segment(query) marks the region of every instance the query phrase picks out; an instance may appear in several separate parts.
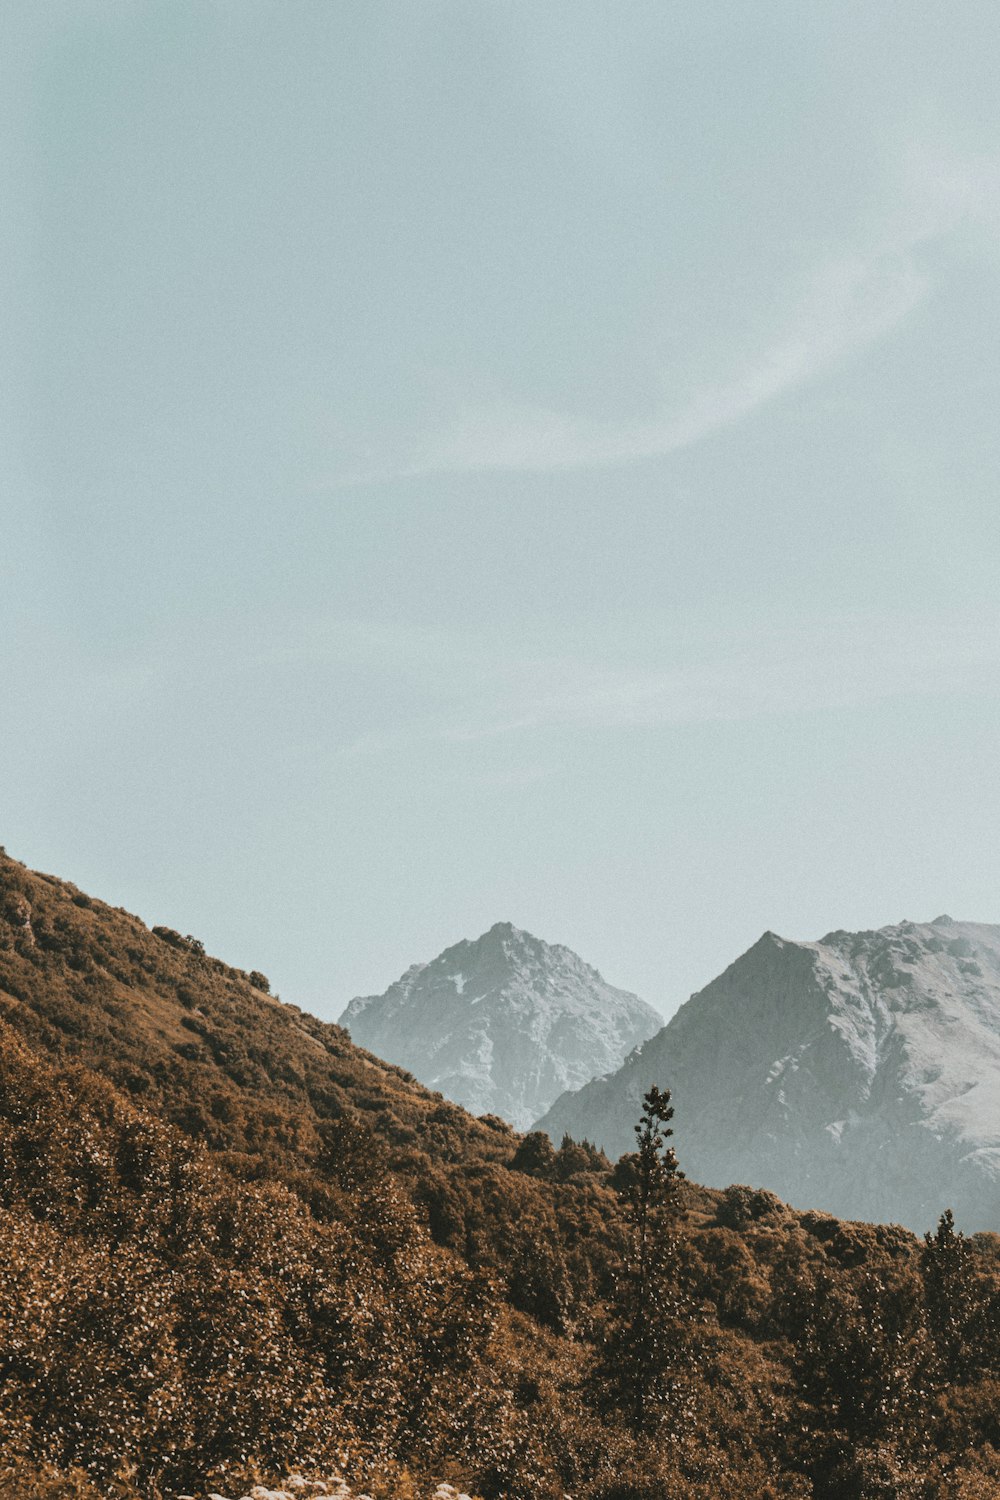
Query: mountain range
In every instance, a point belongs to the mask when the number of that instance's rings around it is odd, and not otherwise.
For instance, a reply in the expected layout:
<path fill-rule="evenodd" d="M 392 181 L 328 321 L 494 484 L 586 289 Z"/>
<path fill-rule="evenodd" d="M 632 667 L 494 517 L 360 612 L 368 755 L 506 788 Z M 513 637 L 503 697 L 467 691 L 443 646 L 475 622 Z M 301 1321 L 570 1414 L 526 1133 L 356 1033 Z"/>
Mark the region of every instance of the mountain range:
<path fill-rule="evenodd" d="M 681 1163 L 699 1181 L 716 1187 L 738 1182 L 764 1186 L 799 1207 L 821 1209 L 842 1217 L 926 1227 L 947 1207 L 970 1229 L 1000 1228 L 1000 927 L 941 918 L 926 924 L 905 922 L 872 932 L 832 932 L 818 942 L 793 942 L 768 932 L 613 1072 L 559 1098 L 535 1125 L 558 1140 L 564 1132 L 590 1139 L 614 1156 L 632 1148 L 632 1125 L 641 1096 L 653 1084 L 670 1088 L 676 1111 L 675 1140 Z"/>
<path fill-rule="evenodd" d="M 997 1494 L 996 1372 L 1000 1365 L 1000 1234 L 962 1235 L 945 1219 L 923 1243 L 903 1227 L 855 1223 L 788 1207 L 769 1191 L 663 1182 L 582 1142 L 518 1134 L 495 1114 L 476 1119 L 325 1023 L 272 995 L 264 974 L 213 958 L 195 937 L 143 921 L 0 852 L 0 1456 L 0 1494 L 58 1500 L 211 1500 L 212 1495 L 366 1495 L 424 1500 L 539 1500 L 571 1494 L 582 1500 L 862 1500 L 875 1494 L 958 1500 Z M 904 938 L 940 961 L 940 983 L 986 979 L 988 934 L 936 924 L 930 936 Z M 634 1275 L 654 1225 L 656 1296 Z M 689 1101 L 678 1097 L 677 1138 L 690 1174 Z M 777 977 L 779 939 L 764 945 Z M 782 999 L 794 1011 L 798 980 Z"/>
<path fill-rule="evenodd" d="M 607 984 L 599 973 L 565 946 L 549 944 L 503 921 L 475 940 L 458 942 L 429 963 L 414 965 L 382 995 L 354 998 L 338 1020 L 355 1042 L 384 1059 L 406 1067 L 424 1084 L 476 1114 L 495 1114 L 524 1130 L 560 1095 L 617 1066 L 636 1044 L 652 1036 L 662 1024 L 662 1016 L 635 995 Z"/>

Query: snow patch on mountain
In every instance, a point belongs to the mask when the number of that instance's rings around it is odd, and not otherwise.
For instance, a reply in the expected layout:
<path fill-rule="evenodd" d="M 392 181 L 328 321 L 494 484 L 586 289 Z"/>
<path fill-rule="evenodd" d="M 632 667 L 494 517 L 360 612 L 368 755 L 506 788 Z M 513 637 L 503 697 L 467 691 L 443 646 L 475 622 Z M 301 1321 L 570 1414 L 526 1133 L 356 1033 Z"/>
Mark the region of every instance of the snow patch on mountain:
<path fill-rule="evenodd" d="M 736 1181 L 767 1187 L 797 1206 L 821 1208 L 845 1218 L 891 1219 L 923 1230 L 950 1206 L 964 1227 L 1000 1229 L 1000 927 L 941 918 L 926 924 L 907 922 L 868 933 L 831 932 L 817 943 L 789 942 L 770 932 L 685 1006 L 616 1072 L 560 1099 L 537 1123 L 553 1135 L 586 1136 L 616 1154 L 630 1149 L 638 1102 L 651 1083 L 671 1088 L 676 1109 L 676 1142 L 682 1165 L 694 1179 L 719 1188 Z"/>
<path fill-rule="evenodd" d="M 523 1129 L 560 1094 L 614 1068 L 635 1045 L 654 1034 L 663 1018 L 636 996 L 608 985 L 597 971 L 564 946 L 548 944 L 508 923 L 499 923 L 477 939 L 459 942 L 430 963 L 414 965 L 382 995 L 353 999 L 339 1019 L 354 1041 L 386 1060 L 405 1067 L 423 1083 L 476 1113 L 494 1113 Z"/>

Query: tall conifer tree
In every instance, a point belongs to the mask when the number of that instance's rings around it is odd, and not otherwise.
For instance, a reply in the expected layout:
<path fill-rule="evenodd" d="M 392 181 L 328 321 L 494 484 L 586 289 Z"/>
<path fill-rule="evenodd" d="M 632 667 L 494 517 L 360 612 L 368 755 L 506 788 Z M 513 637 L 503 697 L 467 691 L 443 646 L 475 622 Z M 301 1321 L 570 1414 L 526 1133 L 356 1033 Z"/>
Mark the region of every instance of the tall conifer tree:
<path fill-rule="evenodd" d="M 598 1383 L 608 1402 L 622 1412 L 635 1434 L 655 1432 L 667 1418 L 680 1427 L 686 1401 L 683 1374 L 690 1334 L 690 1304 L 677 1283 L 677 1237 L 673 1221 L 680 1173 L 675 1153 L 669 1142 L 673 1113 L 668 1092 L 653 1086 L 644 1097 L 641 1119 L 636 1125 L 637 1151 L 625 1160 L 620 1191 L 626 1226 L 626 1246 L 616 1281 L 605 1338 L 597 1372 Z"/>

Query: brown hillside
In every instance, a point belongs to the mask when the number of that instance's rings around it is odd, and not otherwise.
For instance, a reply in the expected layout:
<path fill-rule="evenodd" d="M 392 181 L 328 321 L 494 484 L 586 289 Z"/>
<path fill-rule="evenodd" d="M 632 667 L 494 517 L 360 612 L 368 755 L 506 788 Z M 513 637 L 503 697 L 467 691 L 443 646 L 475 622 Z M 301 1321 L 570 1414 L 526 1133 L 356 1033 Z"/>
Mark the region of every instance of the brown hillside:
<path fill-rule="evenodd" d="M 422 1500 L 444 1478 L 487 1500 L 774 1500 L 781 1495 L 833 1500 L 981 1500 L 1000 1492 L 1000 1240 L 989 1234 L 966 1240 L 946 1222 L 923 1247 L 908 1231 L 789 1212 L 773 1195 L 739 1187 L 712 1194 L 690 1184 L 652 1197 L 646 1242 L 636 1238 L 642 1178 L 635 1158 L 612 1166 L 588 1145 L 517 1135 L 497 1120 L 475 1120 L 353 1046 L 344 1033 L 268 996 L 264 979 L 209 958 L 194 940 L 157 929 L 2 856 L 0 877 L 0 1495 L 165 1500 L 272 1480 L 297 1468 L 328 1475 L 342 1468 L 380 1500 Z M 637 1280 L 638 1244 L 652 1257 Z"/>
<path fill-rule="evenodd" d="M 209 1146 L 241 1152 L 258 1163 L 285 1152 L 317 1151 L 316 1122 L 339 1118 L 352 1109 L 377 1117 L 385 1135 L 400 1143 L 436 1146 L 443 1125 L 461 1118 L 462 1138 L 474 1159 L 499 1160 L 510 1154 L 515 1133 L 496 1119 L 482 1125 L 448 1106 L 401 1070 L 354 1047 L 345 1032 L 269 995 L 262 975 L 237 969 L 206 955 L 200 943 L 163 927 L 149 928 L 137 917 L 89 897 L 70 884 L 32 871 L 0 852 L 0 1004 L 8 1021 L 51 1055 L 77 1059 L 96 1070 Z M 267 1106 L 249 1119 L 233 1106 L 238 1094 Z"/>

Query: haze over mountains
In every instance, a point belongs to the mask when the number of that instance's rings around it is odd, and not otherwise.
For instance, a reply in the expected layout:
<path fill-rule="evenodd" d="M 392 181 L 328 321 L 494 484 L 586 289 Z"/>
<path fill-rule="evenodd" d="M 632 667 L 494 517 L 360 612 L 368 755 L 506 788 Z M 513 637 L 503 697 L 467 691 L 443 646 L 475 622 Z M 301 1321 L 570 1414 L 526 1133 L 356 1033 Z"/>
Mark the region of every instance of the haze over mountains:
<path fill-rule="evenodd" d="M 382 995 L 355 998 L 338 1021 L 357 1044 L 410 1070 L 420 1081 L 477 1114 L 495 1114 L 524 1130 L 560 1095 L 617 1066 L 636 1044 L 652 1036 L 662 1024 L 662 1016 L 635 995 L 607 984 L 599 973 L 565 946 L 549 944 L 507 923 L 498 923 L 476 940 L 456 943 L 431 963 L 414 965 Z"/>
<path fill-rule="evenodd" d="M 705 989 L 692 997 L 657 1035 L 634 1052 L 617 1071 L 560 1098 L 537 1124 L 558 1140 L 564 1132 L 595 1141 L 613 1156 L 630 1149 L 637 1103 L 652 1083 L 671 1088 L 676 1111 L 676 1146 L 684 1168 L 699 1182 L 720 1187 L 735 1181 L 768 1187 L 800 1208 L 822 1208 L 841 1217 L 899 1222 L 919 1230 L 950 1206 L 969 1229 L 995 1229 L 1000 1223 L 1000 927 L 941 918 L 925 925 L 908 922 L 867 933 L 834 932 L 815 943 L 787 941 L 769 932 Z"/>

